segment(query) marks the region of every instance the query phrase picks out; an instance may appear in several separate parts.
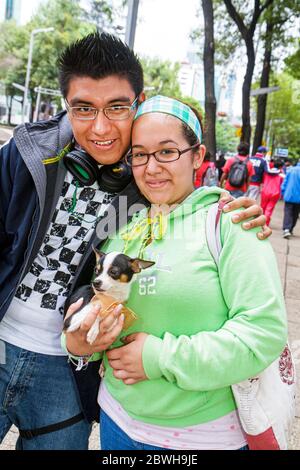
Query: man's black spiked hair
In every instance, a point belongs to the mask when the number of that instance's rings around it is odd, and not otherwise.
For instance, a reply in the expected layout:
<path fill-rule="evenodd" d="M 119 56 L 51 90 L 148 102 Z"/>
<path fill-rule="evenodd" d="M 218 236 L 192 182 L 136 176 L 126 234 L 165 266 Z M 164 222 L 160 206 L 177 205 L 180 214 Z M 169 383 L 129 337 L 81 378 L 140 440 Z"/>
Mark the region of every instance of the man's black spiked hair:
<path fill-rule="evenodd" d="M 137 97 L 143 90 L 143 71 L 139 60 L 132 50 L 118 38 L 110 34 L 96 32 L 86 36 L 79 40 L 69 45 L 62 54 L 59 60 L 59 77 L 61 92 L 65 98 L 68 92 L 70 80 L 77 77 L 89 77 L 95 79 L 105 78 L 112 75 L 127 79 L 135 93 Z"/>

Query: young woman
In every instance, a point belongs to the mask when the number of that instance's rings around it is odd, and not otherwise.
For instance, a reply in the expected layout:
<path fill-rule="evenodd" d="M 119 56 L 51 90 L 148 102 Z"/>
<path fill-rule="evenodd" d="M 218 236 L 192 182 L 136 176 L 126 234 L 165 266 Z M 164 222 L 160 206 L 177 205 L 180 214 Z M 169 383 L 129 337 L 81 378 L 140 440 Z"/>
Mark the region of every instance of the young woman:
<path fill-rule="evenodd" d="M 132 153 L 126 156 L 140 191 L 152 204 L 151 208 L 138 212 L 129 224 L 101 247 L 104 252 L 121 251 L 130 256 L 155 261 L 154 266 L 141 273 L 133 284 L 127 305 L 136 312 L 138 319 L 103 356 L 105 375 L 101 383 L 98 400 L 101 408 L 101 446 L 102 450 L 211 449 L 244 449 L 247 443 L 239 419 L 230 385 L 256 375 L 267 367 L 282 351 L 286 342 L 286 322 L 284 302 L 275 257 L 269 242 L 258 242 L 255 231 L 247 232 L 232 224 L 230 215 L 224 213 L 221 220 L 222 250 L 218 270 L 208 248 L 205 235 L 205 223 L 208 207 L 219 199 L 220 189 L 211 187 L 194 190 L 193 183 L 194 172 L 200 167 L 205 153 L 199 119 L 191 109 L 183 103 L 166 97 L 156 96 L 142 103 L 135 117 L 132 138 Z M 260 288 L 264 278 L 264 289 Z"/>

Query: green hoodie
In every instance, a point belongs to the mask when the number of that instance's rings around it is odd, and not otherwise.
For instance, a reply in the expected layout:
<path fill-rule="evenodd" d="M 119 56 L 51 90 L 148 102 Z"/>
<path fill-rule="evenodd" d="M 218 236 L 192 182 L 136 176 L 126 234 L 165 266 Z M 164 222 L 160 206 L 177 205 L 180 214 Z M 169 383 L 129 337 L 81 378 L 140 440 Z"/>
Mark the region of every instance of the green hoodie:
<path fill-rule="evenodd" d="M 141 272 L 133 283 L 127 305 L 137 313 L 138 319 L 125 334 L 144 332 L 149 335 L 145 342 L 142 356 L 145 373 L 149 379 L 133 385 L 127 385 L 113 377 L 112 371 L 104 355 L 105 383 L 109 391 L 132 418 L 156 425 L 182 427 L 203 423 L 222 417 L 236 408 L 230 385 L 256 375 L 270 364 L 282 351 L 287 340 L 285 306 L 275 257 L 269 241 L 258 241 L 255 230 L 245 231 L 231 221 L 232 213 L 222 215 L 221 224 L 222 250 L 218 270 L 207 246 L 205 235 L 205 221 L 209 205 L 218 200 L 220 191 L 216 188 L 201 188 L 192 193 L 185 201 L 166 217 L 166 231 L 162 238 L 160 234 L 142 251 L 144 259 L 156 261 L 154 266 Z M 119 235 L 104 244 L 103 251 L 123 251 L 125 242 Z M 143 237 L 139 237 L 126 243 L 126 254 L 135 257 L 141 250 Z M 134 216 L 127 230 L 127 234 L 148 216 L 144 209 Z M 123 344 L 118 341 L 113 347 Z"/>

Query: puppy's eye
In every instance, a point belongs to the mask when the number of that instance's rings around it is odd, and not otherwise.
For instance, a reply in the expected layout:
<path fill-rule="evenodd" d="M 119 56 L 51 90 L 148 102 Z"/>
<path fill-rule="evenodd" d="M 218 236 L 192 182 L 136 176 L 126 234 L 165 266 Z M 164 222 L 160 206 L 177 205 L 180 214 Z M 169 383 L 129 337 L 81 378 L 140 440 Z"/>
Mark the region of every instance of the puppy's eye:
<path fill-rule="evenodd" d="M 119 268 L 117 267 L 111 267 L 108 271 L 109 277 L 110 275 L 113 279 L 117 279 L 119 278 L 121 273 Z"/>
<path fill-rule="evenodd" d="M 96 269 L 95 267 L 94 272 L 97 276 L 101 274 L 101 269 L 97 268 Z"/>

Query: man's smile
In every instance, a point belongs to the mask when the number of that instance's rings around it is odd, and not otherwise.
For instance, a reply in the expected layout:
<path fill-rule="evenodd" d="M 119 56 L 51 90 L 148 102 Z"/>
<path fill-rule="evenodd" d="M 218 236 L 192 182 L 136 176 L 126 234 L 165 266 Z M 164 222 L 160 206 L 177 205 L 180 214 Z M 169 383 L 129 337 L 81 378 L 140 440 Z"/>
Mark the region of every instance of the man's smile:
<path fill-rule="evenodd" d="M 113 145 L 117 140 L 118 139 L 109 139 L 105 140 L 90 140 L 91 143 L 99 148 L 104 149 L 111 149 Z"/>

